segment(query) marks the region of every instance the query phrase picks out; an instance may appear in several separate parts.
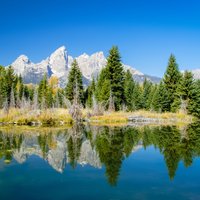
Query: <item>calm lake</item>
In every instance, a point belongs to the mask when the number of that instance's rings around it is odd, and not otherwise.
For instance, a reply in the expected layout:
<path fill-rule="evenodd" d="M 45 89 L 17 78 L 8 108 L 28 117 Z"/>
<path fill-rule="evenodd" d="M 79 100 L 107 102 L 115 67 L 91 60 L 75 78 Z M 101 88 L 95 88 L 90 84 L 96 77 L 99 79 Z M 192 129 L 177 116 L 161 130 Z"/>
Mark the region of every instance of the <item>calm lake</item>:
<path fill-rule="evenodd" d="M 186 127 L 167 126 L 147 127 L 149 126 L 137 127 L 75 126 L 71 128 L 61 129 L 49 128 L 33 129 L 23 130 L 19 128 L 0 128 L 0 200 L 20 199 L 31 200 L 40 199 L 44 200 L 91 199 L 107 200 L 132 199 L 148 199 L 157 200 L 186 199 L 192 200 L 200 199 L 200 125 L 196 124 L 192 124 Z"/>

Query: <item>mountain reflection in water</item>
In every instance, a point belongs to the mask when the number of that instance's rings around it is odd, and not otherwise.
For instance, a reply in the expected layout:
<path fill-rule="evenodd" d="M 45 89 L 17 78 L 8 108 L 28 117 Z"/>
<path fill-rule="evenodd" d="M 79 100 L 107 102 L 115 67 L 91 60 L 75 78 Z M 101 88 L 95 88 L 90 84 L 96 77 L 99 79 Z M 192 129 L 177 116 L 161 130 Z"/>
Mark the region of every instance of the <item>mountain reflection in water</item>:
<path fill-rule="evenodd" d="M 120 171 L 123 161 L 132 154 L 141 148 L 145 149 L 150 146 L 154 146 L 163 155 L 170 179 L 174 178 L 180 161 L 183 161 L 185 167 L 191 166 L 194 158 L 200 156 L 200 125 L 196 124 L 192 124 L 186 127 L 167 126 L 151 127 L 146 126 L 142 127 L 121 127 L 77 126 L 68 129 L 56 130 L 49 129 L 44 131 L 40 130 L 33 130 L 22 132 L 16 129 L 4 129 L 0 130 L 0 159 L 9 165 L 11 163 L 15 160 L 20 164 L 24 163 L 30 156 L 35 155 L 46 161 L 52 168 L 61 173 L 63 172 L 67 165 L 69 165 L 75 169 L 79 165 L 89 165 L 95 168 L 101 168 L 105 166 L 107 180 L 111 185 L 115 185 L 120 175 Z"/>

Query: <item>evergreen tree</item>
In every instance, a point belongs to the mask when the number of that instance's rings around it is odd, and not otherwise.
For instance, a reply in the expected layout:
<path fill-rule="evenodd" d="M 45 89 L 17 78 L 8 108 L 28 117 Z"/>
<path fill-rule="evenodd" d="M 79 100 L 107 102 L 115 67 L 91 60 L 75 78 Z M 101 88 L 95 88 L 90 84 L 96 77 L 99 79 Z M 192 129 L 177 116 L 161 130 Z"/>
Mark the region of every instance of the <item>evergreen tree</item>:
<path fill-rule="evenodd" d="M 85 96 L 86 104 L 89 108 L 92 108 L 93 104 L 93 98 L 95 91 L 95 86 L 96 88 L 95 84 L 96 86 L 95 79 L 93 78 L 91 83 L 88 87 L 85 92 Z"/>
<path fill-rule="evenodd" d="M 124 77 L 125 79 L 123 67 L 121 61 L 120 53 L 119 52 L 118 47 L 114 46 L 113 46 L 109 52 L 109 55 L 107 59 L 107 63 L 106 67 L 108 70 L 108 77 L 110 81 L 111 90 L 113 95 L 115 105 L 115 109 L 118 110 L 119 110 L 124 102 Z"/>
<path fill-rule="evenodd" d="M 170 99 L 168 95 L 169 95 L 169 94 L 166 88 L 165 87 L 165 83 L 164 85 L 162 81 L 157 88 L 154 95 L 153 100 L 152 106 L 155 111 L 164 112 L 169 111 L 170 109 Z"/>
<path fill-rule="evenodd" d="M 149 110 L 150 108 L 149 102 L 151 97 L 151 95 L 150 97 L 152 87 L 152 83 L 146 79 L 145 80 L 143 84 L 143 91 L 142 104 L 143 104 L 142 106 L 144 109 Z"/>
<path fill-rule="evenodd" d="M 24 87 L 21 75 L 18 77 L 17 77 L 16 92 L 16 106 L 19 107 L 20 107 L 21 101 L 23 95 L 24 89 Z"/>
<path fill-rule="evenodd" d="M 72 104 L 75 93 L 74 95 L 74 92 L 76 87 L 76 83 L 79 91 L 79 98 L 82 104 L 84 103 L 84 93 L 83 89 L 82 74 L 78 65 L 77 61 L 75 60 L 74 60 L 68 76 L 68 82 L 66 86 L 65 91 L 67 99 L 69 99 Z"/>
<path fill-rule="evenodd" d="M 193 76 L 191 72 L 185 71 L 183 75 L 181 78 L 176 91 L 175 98 L 175 99 L 172 105 L 172 111 L 176 112 L 177 111 L 180 109 L 181 111 L 186 112 L 188 106 L 188 102 L 191 97 L 191 91 L 193 88 Z"/>
<path fill-rule="evenodd" d="M 97 82 L 95 94 L 96 100 L 97 98 L 98 103 L 102 103 L 106 108 L 108 108 L 110 93 L 111 88 L 110 83 L 110 81 L 108 75 L 108 68 L 103 68 L 100 73 L 99 78 L 98 76 Z"/>
<path fill-rule="evenodd" d="M 150 93 L 146 102 L 146 106 L 148 110 L 153 110 L 153 104 L 154 96 L 156 92 L 157 88 L 157 85 L 153 85 L 152 83 Z"/>
<path fill-rule="evenodd" d="M 159 100 L 160 100 L 159 85 L 157 85 L 156 84 L 155 89 L 152 100 L 151 107 L 154 111 L 158 111 L 157 112 L 161 110 L 161 106 Z"/>
<path fill-rule="evenodd" d="M 4 82 L 5 80 L 5 87 L 4 85 L 5 89 L 4 87 L 6 93 L 6 97 L 8 101 L 9 106 L 10 106 L 11 98 L 12 96 L 13 98 L 13 95 L 11 95 L 12 88 L 13 88 L 13 92 L 15 97 L 16 91 L 16 89 L 17 77 L 15 76 L 13 68 L 10 65 L 6 70 L 5 77 Z"/>
<path fill-rule="evenodd" d="M 47 108 L 47 101 L 48 85 L 47 77 L 46 73 L 41 81 L 40 81 L 38 89 L 38 98 L 40 105 L 40 106 L 42 109 Z"/>
<path fill-rule="evenodd" d="M 124 91 L 125 101 L 125 103 L 127 107 L 127 111 L 131 111 L 135 110 L 136 105 L 135 104 L 134 98 L 135 82 L 133 79 L 132 75 L 129 70 L 128 70 L 125 75 Z"/>
<path fill-rule="evenodd" d="M 5 101 L 7 101 L 7 92 L 6 77 L 6 71 L 4 67 L 2 66 L 0 66 L 0 108 L 2 108 Z"/>
<path fill-rule="evenodd" d="M 176 62 L 176 59 L 174 55 L 171 55 L 169 59 L 168 65 L 163 79 L 164 87 L 165 89 L 166 87 L 167 96 L 169 97 L 169 101 L 168 104 L 170 105 L 166 105 L 165 107 L 167 110 L 165 111 L 173 111 L 172 106 L 173 103 L 175 99 L 175 96 L 177 89 L 181 76 L 180 72 L 179 71 L 178 66 Z"/>
<path fill-rule="evenodd" d="M 190 92 L 190 98 L 188 104 L 188 109 L 189 113 L 199 118 L 200 118 L 200 80 L 196 80 L 198 81 L 195 81 L 193 86 Z"/>
<path fill-rule="evenodd" d="M 137 110 L 142 109 L 143 108 L 142 99 L 143 95 L 142 88 L 139 84 L 140 83 L 136 83 L 135 86 L 133 94 L 133 98 L 136 111 Z"/>

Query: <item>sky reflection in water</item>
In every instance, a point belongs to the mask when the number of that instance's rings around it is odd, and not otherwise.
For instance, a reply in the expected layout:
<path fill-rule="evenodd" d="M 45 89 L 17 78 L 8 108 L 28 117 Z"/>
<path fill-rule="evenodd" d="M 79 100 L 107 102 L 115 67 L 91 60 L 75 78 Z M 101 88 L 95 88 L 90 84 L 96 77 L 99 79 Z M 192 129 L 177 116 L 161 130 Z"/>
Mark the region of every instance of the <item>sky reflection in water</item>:
<path fill-rule="evenodd" d="M 200 162 L 199 158 L 200 152 L 200 126 L 197 124 L 192 124 L 187 127 L 166 126 L 158 127 L 114 127 L 74 126 L 73 128 L 58 130 L 48 129 L 42 130 L 21 131 L 17 129 L 7 130 L 0 130 L 0 193 L 1 199 L 13 199 L 17 197 L 21 199 L 101 199 L 193 199 L 197 199 L 200 197 L 199 182 L 200 178 L 199 167 Z"/>

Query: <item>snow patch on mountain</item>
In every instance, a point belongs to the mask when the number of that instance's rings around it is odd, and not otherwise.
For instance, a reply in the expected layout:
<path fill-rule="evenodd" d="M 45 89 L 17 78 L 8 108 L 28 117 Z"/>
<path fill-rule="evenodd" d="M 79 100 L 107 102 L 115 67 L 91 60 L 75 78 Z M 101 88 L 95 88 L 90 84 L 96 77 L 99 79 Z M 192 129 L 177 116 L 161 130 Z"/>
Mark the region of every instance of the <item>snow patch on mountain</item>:
<path fill-rule="evenodd" d="M 23 55 L 19 56 L 11 65 L 13 68 L 16 74 L 21 75 L 25 83 L 30 83 L 37 84 L 42 78 L 46 73 L 48 77 L 55 76 L 59 78 L 59 86 L 64 87 L 67 81 L 67 78 L 73 61 L 73 57 L 69 55 L 65 47 L 63 46 L 59 48 L 48 57 L 44 60 L 39 63 L 33 63 L 27 56 Z M 85 53 L 77 57 L 76 58 L 81 71 L 83 75 L 83 84 L 88 85 L 92 78 L 97 76 L 100 72 L 102 68 L 106 66 L 107 60 L 102 51 L 89 55 Z M 133 76 L 136 81 L 140 82 L 144 82 L 145 76 L 149 80 L 153 82 L 156 80 L 157 83 L 160 79 L 154 79 L 153 77 L 144 75 L 143 73 L 135 69 L 128 65 L 123 64 L 125 71 L 129 69 Z"/>

